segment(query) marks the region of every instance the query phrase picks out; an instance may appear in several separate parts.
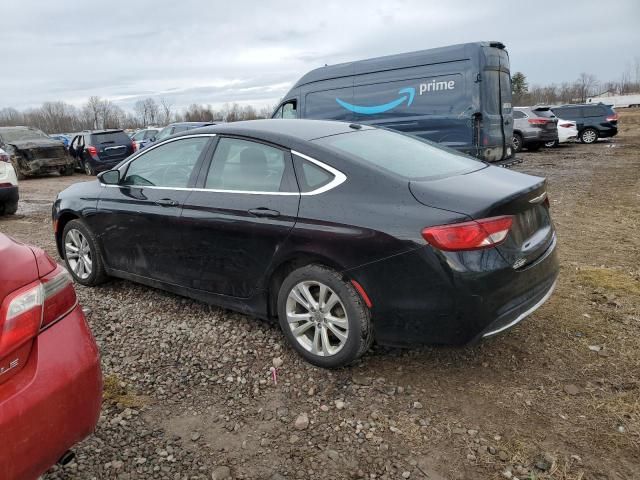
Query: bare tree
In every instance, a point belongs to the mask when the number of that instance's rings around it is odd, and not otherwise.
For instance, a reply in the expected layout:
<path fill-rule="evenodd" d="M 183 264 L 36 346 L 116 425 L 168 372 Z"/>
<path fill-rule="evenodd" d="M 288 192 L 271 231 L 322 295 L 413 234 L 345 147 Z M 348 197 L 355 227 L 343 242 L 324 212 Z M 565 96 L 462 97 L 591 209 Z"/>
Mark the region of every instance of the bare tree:
<path fill-rule="evenodd" d="M 97 96 L 91 96 L 88 100 L 83 109 L 87 112 L 87 117 L 91 119 L 92 123 L 91 128 L 95 129 L 99 128 L 99 122 L 101 118 L 103 109 L 102 100 Z"/>
<path fill-rule="evenodd" d="M 582 72 L 580 76 L 575 83 L 579 97 L 579 102 L 584 103 L 593 90 L 598 84 L 598 79 L 593 75 Z"/>
<path fill-rule="evenodd" d="M 160 105 L 161 115 L 160 122 L 164 125 L 168 124 L 171 120 L 172 110 L 172 103 L 165 97 L 160 97 Z"/>

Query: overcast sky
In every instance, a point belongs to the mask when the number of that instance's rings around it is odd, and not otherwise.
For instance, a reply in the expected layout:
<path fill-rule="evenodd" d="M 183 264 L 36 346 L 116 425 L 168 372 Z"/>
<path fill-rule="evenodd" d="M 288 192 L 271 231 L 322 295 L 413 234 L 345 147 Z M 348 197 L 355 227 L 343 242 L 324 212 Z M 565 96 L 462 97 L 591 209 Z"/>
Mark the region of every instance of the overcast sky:
<path fill-rule="evenodd" d="M 256 106 L 273 105 L 304 72 L 322 65 L 479 40 L 500 40 L 508 46 L 513 71 L 523 71 L 531 84 L 572 81 L 582 72 L 594 73 L 600 80 L 617 80 L 634 58 L 640 59 L 640 2 L 636 0 L 613 2 L 589 1 L 505 2 L 401 1 L 283 1 L 201 0 L 154 1 L 0 0 L 0 107 L 24 108 L 59 99 L 78 105 L 92 95 L 106 97 L 129 110 L 138 98 L 166 96 L 178 109 L 195 102 L 218 106 L 225 102 L 251 103 Z"/>

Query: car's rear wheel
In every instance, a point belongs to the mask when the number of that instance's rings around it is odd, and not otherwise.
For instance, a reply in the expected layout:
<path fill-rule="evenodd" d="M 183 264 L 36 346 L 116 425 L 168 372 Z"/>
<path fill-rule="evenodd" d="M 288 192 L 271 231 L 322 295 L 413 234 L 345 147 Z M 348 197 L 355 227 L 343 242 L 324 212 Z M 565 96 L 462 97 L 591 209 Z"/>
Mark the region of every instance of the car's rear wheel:
<path fill-rule="evenodd" d="M 94 176 L 96 175 L 96 171 L 88 161 L 84 161 L 84 168 L 85 174 L 90 176 Z"/>
<path fill-rule="evenodd" d="M 104 268 L 104 264 L 99 246 L 95 237 L 89 228 L 80 220 L 72 220 L 67 223 L 64 228 L 62 237 L 64 257 L 67 269 L 78 283 L 88 286 L 94 286 L 104 282 L 107 278 Z"/>
<path fill-rule="evenodd" d="M 523 140 L 521 135 L 517 133 L 514 133 L 512 141 L 512 145 L 514 153 L 517 153 L 521 151 L 523 147 Z"/>
<path fill-rule="evenodd" d="M 587 144 L 591 144 L 597 141 L 599 134 L 598 136 L 598 131 L 592 128 L 589 128 L 585 129 L 581 132 L 580 137 L 581 142 Z"/>
<path fill-rule="evenodd" d="M 7 202 L 3 204 L 0 204 L 0 215 L 12 215 L 16 213 L 18 208 L 18 201 L 13 201 L 15 202 Z"/>
<path fill-rule="evenodd" d="M 554 141 L 544 143 L 545 147 L 549 148 L 553 148 L 558 146 L 559 145 L 559 141 L 558 140 L 554 140 Z"/>
<path fill-rule="evenodd" d="M 345 281 L 336 271 L 320 265 L 307 265 L 296 270 L 289 274 L 282 284 L 278 296 L 278 314 L 281 328 L 290 345 L 309 362 L 320 367 L 331 368 L 344 366 L 356 360 L 370 348 L 373 338 L 369 311 L 362 299 L 351 283 Z"/>

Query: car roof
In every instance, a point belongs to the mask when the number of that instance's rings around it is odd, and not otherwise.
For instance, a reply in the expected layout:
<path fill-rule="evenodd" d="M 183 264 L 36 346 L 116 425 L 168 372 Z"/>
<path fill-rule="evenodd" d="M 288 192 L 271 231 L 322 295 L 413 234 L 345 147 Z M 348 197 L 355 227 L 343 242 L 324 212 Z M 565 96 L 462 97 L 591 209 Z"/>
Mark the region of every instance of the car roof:
<path fill-rule="evenodd" d="M 275 143 L 307 141 L 323 137 L 354 131 L 353 123 L 334 121 L 303 119 L 263 119 L 226 123 L 208 126 L 173 135 L 173 137 L 203 133 L 210 133 L 248 136 L 264 139 Z M 366 129 L 373 128 L 358 124 L 358 128 Z"/>
<path fill-rule="evenodd" d="M 120 129 L 100 129 L 96 130 L 92 130 L 86 131 L 83 133 L 98 134 L 109 133 L 113 133 L 124 132 L 124 130 Z"/>

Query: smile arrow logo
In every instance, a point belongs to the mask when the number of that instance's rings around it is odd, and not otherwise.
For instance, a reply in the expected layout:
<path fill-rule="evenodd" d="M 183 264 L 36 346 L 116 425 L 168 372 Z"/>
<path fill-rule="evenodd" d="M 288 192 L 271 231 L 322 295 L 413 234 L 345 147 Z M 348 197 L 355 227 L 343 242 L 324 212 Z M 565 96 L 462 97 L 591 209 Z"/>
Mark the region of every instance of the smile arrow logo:
<path fill-rule="evenodd" d="M 415 96 L 415 88 L 410 87 L 399 90 L 400 98 L 392 101 L 385 104 L 373 106 L 360 106 L 351 104 L 336 97 L 336 102 L 344 108 L 355 113 L 366 115 L 372 115 L 386 112 L 395 108 L 407 100 L 407 106 L 411 105 Z"/>

